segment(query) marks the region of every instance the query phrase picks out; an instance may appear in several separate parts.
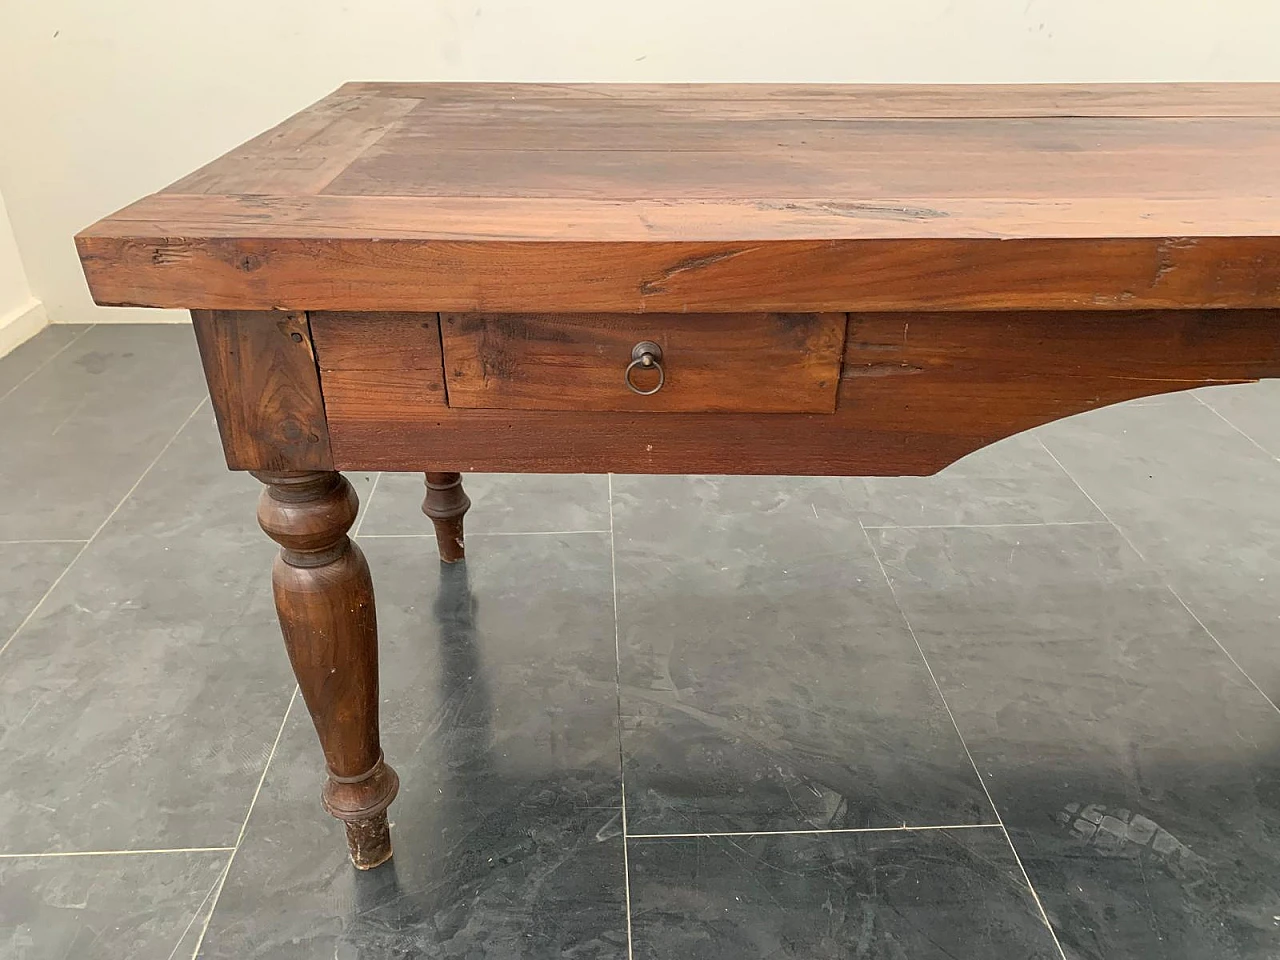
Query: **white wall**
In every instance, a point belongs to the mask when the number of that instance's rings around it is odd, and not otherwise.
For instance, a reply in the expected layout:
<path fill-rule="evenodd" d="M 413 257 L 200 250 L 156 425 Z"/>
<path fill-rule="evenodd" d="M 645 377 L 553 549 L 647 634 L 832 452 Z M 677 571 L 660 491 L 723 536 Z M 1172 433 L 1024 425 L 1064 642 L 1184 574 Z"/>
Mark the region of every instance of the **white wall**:
<path fill-rule="evenodd" d="M 0 194 L 0 318 L 27 304 L 31 296 L 27 279 L 9 223 L 3 197 Z"/>
<path fill-rule="evenodd" d="M 0 194 L 0 357 L 5 354 L 46 325 L 45 313 L 39 301 L 32 297 L 27 278 L 14 236 L 10 226 L 3 196 Z"/>
<path fill-rule="evenodd" d="M 1275 0 L 652 0 L 169 0 L 0 0 L 0 179 L 32 287 L 57 322 L 177 318 L 149 311 L 99 310 L 90 304 L 75 258 L 71 235 L 86 224 L 186 173 L 349 79 L 809 80 L 813 81 L 990 82 L 1090 80 L 1280 80 L 1280 3 Z"/>

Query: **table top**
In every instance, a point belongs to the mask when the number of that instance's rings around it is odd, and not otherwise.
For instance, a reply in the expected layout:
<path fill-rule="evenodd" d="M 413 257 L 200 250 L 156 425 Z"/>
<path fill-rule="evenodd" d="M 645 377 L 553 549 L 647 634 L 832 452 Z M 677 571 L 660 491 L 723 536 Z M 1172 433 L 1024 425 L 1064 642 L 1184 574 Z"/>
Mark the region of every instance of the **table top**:
<path fill-rule="evenodd" d="M 946 242 L 968 271 L 1009 257 L 1011 240 L 1028 259 L 1017 279 L 1020 287 L 1064 255 L 1054 241 L 1082 241 L 1071 250 L 1094 257 L 1098 242 L 1131 241 L 1109 250 L 1112 257 L 1154 257 L 1156 276 L 1089 262 L 1096 289 L 1083 289 L 1083 275 L 1034 296 L 993 304 L 984 289 L 934 290 L 943 306 L 1277 306 L 1280 296 L 1280 84 L 937 86 L 352 83 L 177 183 L 98 223 L 77 237 L 93 291 L 100 301 L 210 308 L 288 308 L 593 309 L 849 309 L 869 292 L 839 284 L 809 297 L 734 291 L 761 273 L 826 272 L 913 246 L 908 265 L 931 261 Z M 1202 238 L 1250 241 L 1230 254 L 1259 268 L 1227 281 L 1208 276 L 1227 248 L 1184 252 Z M 903 310 L 915 302 L 900 290 L 872 300 L 872 307 Z M 848 256 L 833 262 L 821 243 L 835 243 Z M 536 284 L 551 284 L 559 301 L 535 295 Z M 1008 274 L 993 277 L 990 292 L 1011 286 Z M 1152 291 L 1185 265 L 1173 288 Z"/>

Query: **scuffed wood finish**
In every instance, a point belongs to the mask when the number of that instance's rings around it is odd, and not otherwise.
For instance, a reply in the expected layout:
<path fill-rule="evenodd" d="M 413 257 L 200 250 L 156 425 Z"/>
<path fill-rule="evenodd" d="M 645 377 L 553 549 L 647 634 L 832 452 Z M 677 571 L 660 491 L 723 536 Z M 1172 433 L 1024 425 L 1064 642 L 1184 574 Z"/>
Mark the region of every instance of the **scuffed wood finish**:
<path fill-rule="evenodd" d="M 455 563 L 465 559 L 464 517 L 472 503 L 463 488 L 461 474 L 454 472 L 425 472 L 425 495 L 422 507 L 423 513 L 431 519 L 435 530 L 440 558 L 443 563 Z"/>
<path fill-rule="evenodd" d="M 323 188 L 386 134 L 388 128 L 419 105 L 416 100 L 372 95 L 335 95 L 321 101 L 221 158 L 171 185 L 166 192 L 173 194 L 264 195 L 308 194 Z"/>
<path fill-rule="evenodd" d="M 1102 224 L 1119 221 L 1131 227 L 1130 238 L 1180 238 L 1190 224 L 1200 224 L 1201 236 L 1246 237 L 1271 235 L 1280 216 L 1280 196 L 1140 198 L 1118 197 L 1011 199 L 936 197 L 837 201 L 803 198 L 705 199 L 680 203 L 650 199 L 603 201 L 569 197 L 376 197 L 300 196 L 285 199 L 248 196 L 178 196 L 159 194 L 137 202 L 112 218 L 113 227 L 160 232 L 179 238 L 197 235 L 213 240 L 235 240 L 250 230 L 257 240 L 360 240 L 367 236 L 369 222 L 377 222 L 380 240 L 489 241 L 499 237 L 509 242 L 574 242 L 575 235 L 587 230 L 603 244 L 652 242 L 654 235 L 679 234 L 679 243 L 776 240 L 779 235 L 813 240 L 898 240 L 908 220 L 913 240 L 978 240 L 1097 239 Z M 192 246 L 177 238 L 164 249 L 173 256 L 186 256 Z"/>
<path fill-rule="evenodd" d="M 287 651 L 326 758 L 328 774 L 322 796 L 325 809 L 346 824 L 351 858 L 356 867 L 367 870 L 388 860 L 392 854 L 386 810 L 397 794 L 399 781 L 395 771 L 384 762 L 379 742 L 377 631 L 373 589 L 367 561 L 347 534 L 359 510 L 355 492 L 345 478 L 334 472 L 286 473 L 254 472 L 266 485 L 259 503 L 258 518 L 262 529 L 282 547 L 272 572 L 275 603 Z"/>
<path fill-rule="evenodd" d="M 1280 306 L 1280 237 L 1070 240 L 847 240 L 702 243 L 558 243 L 325 240 L 302 242 L 244 239 L 189 241 L 86 240 L 80 247 L 98 302 L 115 305 L 177 306 L 302 305 L 318 310 L 504 312 L 543 311 L 662 312 L 823 312 L 848 310 L 979 309 L 1251 308 Z"/>
<path fill-rule="evenodd" d="M 449 406 L 457 408 L 658 412 L 833 412 L 845 329 L 845 314 L 595 315 L 444 314 L 440 318 Z M 625 375 L 635 345 L 646 340 L 660 346 L 663 379 L 657 392 L 643 397 L 626 388 Z M 636 371 L 631 376 L 640 389 L 656 388 L 660 380 L 654 371 Z"/>
<path fill-rule="evenodd" d="M 471 410 L 447 407 L 440 396 L 430 401 L 417 383 L 403 390 L 404 379 L 392 376 L 375 400 L 344 385 L 337 391 L 349 401 L 329 404 L 335 461 L 342 467 L 364 469 L 486 471 L 874 475 L 928 475 L 991 442 L 1059 418 L 1128 399 L 1206 385 L 1280 376 L 1280 311 L 1114 311 L 1102 313 L 1014 312 L 851 314 L 837 408 L 833 415 L 661 414 Z M 342 382 L 347 367 L 368 368 L 368 357 L 390 354 L 393 345 L 416 336 L 422 322 L 411 314 L 360 325 L 358 337 L 331 334 L 348 325 L 337 322 L 316 326 L 317 350 L 327 363 L 326 384 Z"/>
<path fill-rule="evenodd" d="M 578 125 L 537 123 L 523 112 L 509 111 L 503 150 L 486 141 L 504 115 L 483 123 L 472 117 L 442 124 L 436 111 L 423 107 L 341 174 L 322 192 L 337 196 L 430 196 L 573 197 L 596 200 L 781 198 L 1004 197 L 1032 198 L 1146 196 L 1151 176 L 1173 185 L 1184 198 L 1214 194 L 1222 181 L 1235 184 L 1234 196 L 1265 195 L 1276 175 L 1257 164 L 1280 145 L 1280 119 L 1197 119 L 853 120 L 741 122 L 704 121 L 699 126 L 685 116 L 655 118 L 647 107 L 634 116 L 613 105 L 591 111 Z M 1205 177 L 1205 162 L 1216 142 L 1224 152 L 1212 158 L 1212 176 Z M 407 171 L 426 165 L 432 177 L 409 177 Z M 889 175 L 895 188 L 892 195 L 881 192 Z M 708 176 L 707 168 L 724 172 L 723 181 Z"/>
<path fill-rule="evenodd" d="M 446 399 L 438 318 L 436 314 L 368 314 L 320 312 L 309 315 L 331 430 L 375 422 L 389 410 L 397 417 L 422 418 L 445 407 Z"/>
<path fill-rule="evenodd" d="M 180 183 L 87 229 L 77 240 L 92 291 L 99 303 L 232 309 L 493 312 L 802 312 L 944 309 L 1280 308 L 1280 85 L 1097 85 L 894 87 L 766 85 L 352 84 Z"/>
<path fill-rule="evenodd" d="M 326 419 L 307 317 L 297 313 L 193 311 L 192 319 L 228 466 L 232 469 L 283 470 L 331 469 L 332 463 Z"/>

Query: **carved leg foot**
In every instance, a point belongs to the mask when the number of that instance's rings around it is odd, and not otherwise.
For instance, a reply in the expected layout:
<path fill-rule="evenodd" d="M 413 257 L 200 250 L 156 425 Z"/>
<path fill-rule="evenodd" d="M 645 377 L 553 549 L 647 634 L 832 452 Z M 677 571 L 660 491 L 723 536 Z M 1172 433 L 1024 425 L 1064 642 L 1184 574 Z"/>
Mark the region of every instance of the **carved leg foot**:
<path fill-rule="evenodd" d="M 465 556 L 463 529 L 463 518 L 472 503 L 462 487 L 461 473 L 437 473 L 427 472 L 425 476 L 426 494 L 422 508 L 423 512 L 432 519 L 436 534 L 440 558 L 444 563 L 453 563 L 463 560 Z"/>
<path fill-rule="evenodd" d="M 398 789 L 398 776 L 383 760 L 379 742 L 377 636 L 373 589 L 368 566 L 361 551 L 346 535 L 357 514 L 358 500 L 347 479 L 334 472 L 254 473 L 265 484 L 257 515 L 263 530 L 282 547 L 273 569 L 274 598 L 286 648 L 327 761 L 328 778 L 321 795 L 327 812 L 345 822 L 352 861 L 360 869 L 371 869 L 389 860 L 392 854 L 386 812 Z"/>

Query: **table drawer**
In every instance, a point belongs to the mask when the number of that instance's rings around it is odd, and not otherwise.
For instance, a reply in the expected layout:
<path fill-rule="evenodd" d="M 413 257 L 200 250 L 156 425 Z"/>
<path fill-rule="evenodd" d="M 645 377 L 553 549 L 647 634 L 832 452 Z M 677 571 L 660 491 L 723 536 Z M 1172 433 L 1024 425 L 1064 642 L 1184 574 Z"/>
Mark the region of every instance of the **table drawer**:
<path fill-rule="evenodd" d="M 441 314 L 441 330 L 448 401 L 450 407 L 535 410 L 778 413 L 832 413 L 835 407 L 846 321 L 845 313 L 806 313 L 602 315 L 454 314 Z"/>

